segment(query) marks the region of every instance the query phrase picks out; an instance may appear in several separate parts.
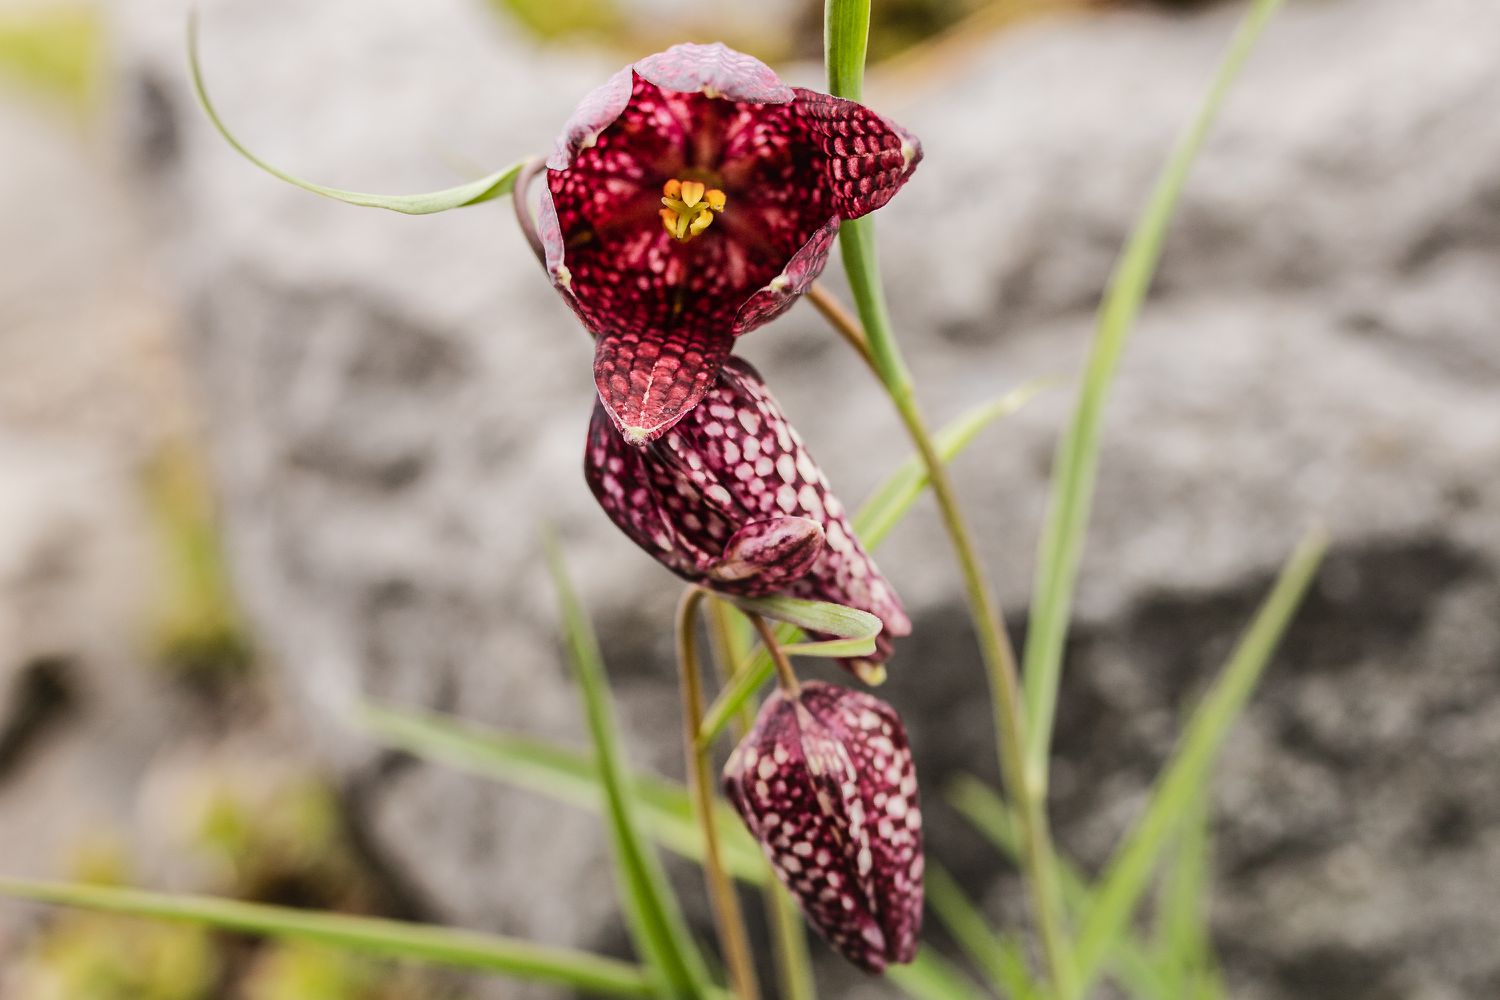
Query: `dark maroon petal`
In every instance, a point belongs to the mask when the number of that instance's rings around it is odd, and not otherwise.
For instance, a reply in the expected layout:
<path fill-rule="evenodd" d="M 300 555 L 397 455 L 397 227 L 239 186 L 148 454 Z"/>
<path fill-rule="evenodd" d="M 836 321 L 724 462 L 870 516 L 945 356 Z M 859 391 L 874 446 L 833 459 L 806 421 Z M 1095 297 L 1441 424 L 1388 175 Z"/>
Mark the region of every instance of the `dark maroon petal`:
<path fill-rule="evenodd" d="M 700 401 L 713 385 L 720 367 L 732 349 L 733 338 L 727 329 L 705 330 L 680 325 L 667 331 L 601 333 L 596 344 L 594 375 L 601 401 L 628 444 L 641 445 L 657 439 Z"/>
<path fill-rule="evenodd" d="M 800 701 L 842 744 L 853 760 L 866 819 L 874 827 L 870 839 L 873 855 L 873 897 L 882 902 L 876 911 L 886 938 L 889 961 L 907 963 L 915 956 L 922 917 L 922 824 L 916 775 L 904 726 L 892 706 L 866 693 L 810 681 L 803 688 Z"/>
<path fill-rule="evenodd" d="M 922 903 L 920 815 L 909 750 L 898 718 L 890 708 L 869 696 L 819 683 L 808 683 L 794 700 L 779 691 L 764 704 L 752 729 L 731 756 L 724 773 L 725 793 L 783 882 L 799 902 L 810 924 L 852 963 L 877 974 L 891 962 L 907 962 L 914 956 Z"/>
<path fill-rule="evenodd" d="M 823 271 L 840 223 L 839 216 L 834 216 L 813 234 L 791 258 L 781 273 L 748 299 L 737 314 L 734 329 L 736 336 L 754 329 L 781 315 L 809 289 Z"/>
<path fill-rule="evenodd" d="M 622 114 L 631 96 L 633 80 L 631 70 L 627 67 L 615 73 L 605 82 L 585 96 L 566 123 L 552 155 L 546 163 L 552 170 L 561 170 L 568 167 L 579 150 L 592 147 L 601 133 Z"/>
<path fill-rule="evenodd" d="M 804 575 L 811 567 L 822 551 L 824 540 L 823 528 L 815 521 L 802 517 L 781 517 L 749 523 L 735 533 L 726 546 L 721 561 L 709 570 L 708 577 L 717 582 L 734 584 L 753 578 L 763 586 L 779 586 Z"/>
<path fill-rule="evenodd" d="M 785 104 L 793 99 L 794 91 L 783 84 L 772 70 L 757 59 L 729 48 L 721 43 L 705 44 L 683 43 L 639 60 L 633 67 L 639 76 L 665 90 L 696 93 L 736 101 L 763 104 Z"/>
<path fill-rule="evenodd" d="M 856 218 L 882 207 L 908 179 L 921 159 L 921 145 L 910 133 L 862 105 L 804 88 L 796 88 L 796 106 L 807 123 L 813 140 L 820 145 L 825 157 L 826 183 L 831 189 L 835 208 L 844 219 Z"/>
<path fill-rule="evenodd" d="M 676 476 L 651 467 L 639 449 L 626 445 L 600 402 L 593 411 L 585 457 L 585 479 L 604 512 L 629 538 L 672 571 L 690 580 L 699 579 L 706 568 L 717 560 L 722 541 L 714 543 L 705 523 L 708 516 L 687 511 L 701 506 L 701 496 L 684 496 L 675 488 Z M 724 519 L 712 517 L 719 539 L 727 538 L 730 532 Z M 691 517 L 701 530 L 684 532 L 678 529 L 685 517 Z"/>

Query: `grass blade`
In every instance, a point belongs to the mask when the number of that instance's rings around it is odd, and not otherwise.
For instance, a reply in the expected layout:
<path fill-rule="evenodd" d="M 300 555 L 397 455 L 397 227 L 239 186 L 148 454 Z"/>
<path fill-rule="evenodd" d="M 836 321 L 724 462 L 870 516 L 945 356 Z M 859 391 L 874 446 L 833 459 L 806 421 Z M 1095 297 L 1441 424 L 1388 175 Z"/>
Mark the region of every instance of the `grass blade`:
<path fill-rule="evenodd" d="M 927 904 L 959 945 L 985 976 L 996 991 L 1012 1000 L 1033 1000 L 1038 994 L 1020 947 L 1015 941 L 998 937 L 991 930 L 983 916 L 948 872 L 936 864 L 928 864 L 925 881 Z"/>
<path fill-rule="evenodd" d="M 1049 508 L 1041 541 L 1023 663 L 1027 721 L 1026 767 L 1028 784 L 1044 787 L 1069 616 L 1092 504 L 1105 403 L 1123 351 L 1159 262 L 1164 237 L 1190 169 L 1227 91 L 1281 0 L 1256 0 L 1239 29 L 1194 121 L 1176 145 L 1118 262 L 1098 314 L 1097 331 L 1084 374 L 1074 415 L 1057 448 Z"/>
<path fill-rule="evenodd" d="M 1181 820 L 1174 860 L 1163 883 L 1161 899 L 1156 918 L 1156 947 L 1158 962 L 1164 973 L 1168 995 L 1187 997 L 1216 996 L 1216 964 L 1207 930 L 1207 899 L 1211 846 L 1209 795 L 1207 787 L 1201 787 Z"/>
<path fill-rule="evenodd" d="M 202 896 L 162 894 L 122 888 L 0 879 L 0 894 L 30 901 L 85 908 L 140 917 L 207 925 L 226 930 L 312 942 L 378 956 L 416 960 L 569 987 L 596 996 L 647 998 L 656 996 L 641 969 L 619 960 L 482 933 L 373 918 L 309 911 Z"/>
<path fill-rule="evenodd" d="M 200 63 L 198 39 L 198 14 L 195 8 L 189 15 L 187 33 L 189 67 L 194 90 L 201 107 L 221 136 L 244 158 L 267 173 L 285 182 L 319 195 L 358 206 L 381 208 L 409 215 L 431 214 L 478 204 L 508 195 L 524 163 L 520 162 L 468 183 L 437 191 L 406 195 L 382 195 L 331 188 L 300 178 L 270 164 L 252 152 L 227 128 L 208 96 Z"/>
<path fill-rule="evenodd" d="M 984 991 L 948 960 L 929 947 L 924 947 L 913 962 L 905 965 L 893 965 L 888 967 L 885 973 L 886 978 L 915 1000 L 987 1000 Z"/>
<path fill-rule="evenodd" d="M 1015 864 L 1021 864 L 1021 841 L 1020 826 L 1011 809 L 993 789 L 971 775 L 961 775 L 947 789 L 946 796 L 950 804 Z M 1116 940 L 1109 961 L 1116 979 L 1134 995 L 1145 1000 L 1179 996 L 1170 990 L 1157 964 L 1128 928 Z M 1083 873 L 1064 859 L 1058 858 L 1058 880 L 1069 915 L 1076 920 L 1092 908 L 1092 892 Z"/>
<path fill-rule="evenodd" d="M 932 483 L 921 457 L 914 454 L 883 483 L 859 509 L 852 521 L 857 536 L 867 548 L 873 549 L 898 525 L 912 505 Z M 996 399 L 982 403 L 951 421 L 934 436 L 934 443 L 943 461 L 950 462 L 969 445 L 982 430 L 997 420 L 1015 413 L 1052 384 L 1051 379 L 1034 379 Z"/>
<path fill-rule="evenodd" d="M 1299 543 L 1224 668 L 1190 718 L 1178 746 L 1159 779 L 1143 814 L 1114 856 L 1096 891 L 1094 902 L 1080 928 L 1077 951 L 1078 968 L 1086 990 L 1104 955 L 1112 948 L 1130 921 L 1154 868 L 1177 823 L 1205 783 L 1225 737 L 1244 706 L 1315 575 L 1327 545 L 1324 533 L 1315 529 Z"/>
<path fill-rule="evenodd" d="M 530 737 L 472 726 L 444 716 L 366 705 L 359 715 L 360 724 L 384 743 L 432 760 L 584 809 L 602 813 L 605 803 L 596 762 L 590 754 Z M 629 777 L 643 832 L 658 844 L 695 862 L 703 858 L 702 836 L 692 815 L 686 787 L 676 781 L 638 773 Z M 765 884 L 768 874 L 762 854 L 731 810 L 720 804 L 715 815 L 725 867 L 738 879 L 755 884 Z"/>
<path fill-rule="evenodd" d="M 556 543 L 549 535 L 546 539 L 548 563 L 558 596 L 571 664 L 580 687 L 594 743 L 617 874 L 632 936 L 655 980 L 668 997 L 695 1000 L 710 991 L 708 970 L 693 940 L 657 857 L 645 841 L 638 816 L 639 809 L 627 776 L 611 696 L 595 636 L 571 586 Z"/>

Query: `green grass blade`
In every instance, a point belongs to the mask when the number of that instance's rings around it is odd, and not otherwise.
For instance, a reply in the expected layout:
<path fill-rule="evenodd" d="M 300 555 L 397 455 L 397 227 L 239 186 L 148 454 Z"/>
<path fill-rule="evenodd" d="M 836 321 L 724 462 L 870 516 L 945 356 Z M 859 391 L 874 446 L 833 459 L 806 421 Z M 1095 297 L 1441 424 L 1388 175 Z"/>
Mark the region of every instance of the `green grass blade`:
<path fill-rule="evenodd" d="M 983 835 L 1014 863 L 1019 865 L 1021 861 L 1020 827 L 1012 811 L 994 790 L 972 775 L 961 775 L 951 783 L 945 793 L 949 803 Z M 1169 989 L 1157 963 L 1128 929 L 1116 939 L 1109 961 L 1115 978 L 1134 995 L 1145 1000 L 1178 996 Z M 1058 880 L 1070 917 L 1078 919 L 1092 908 L 1092 892 L 1083 873 L 1064 859 L 1058 858 Z"/>
<path fill-rule="evenodd" d="M 887 968 L 885 977 L 915 1000 L 986 1000 L 986 993 L 966 975 L 933 949 L 924 946 L 913 962 L 905 965 L 892 965 Z"/>
<path fill-rule="evenodd" d="M 983 916 L 948 872 L 939 866 L 930 863 L 926 869 L 925 886 L 927 904 L 970 959 L 979 968 L 996 991 L 1012 1000 L 1031 1000 L 1039 995 L 1020 947 L 1014 940 L 1000 938 L 989 927 Z"/>
<path fill-rule="evenodd" d="M 1244 706 L 1315 575 L 1327 545 L 1323 532 L 1314 530 L 1299 543 L 1224 668 L 1190 718 L 1174 754 L 1158 780 L 1143 813 L 1114 856 L 1095 893 L 1094 902 L 1080 928 L 1077 951 L 1078 968 L 1086 989 L 1101 961 L 1127 927 L 1155 867 L 1178 822 L 1209 777 L 1214 760 L 1228 732 Z"/>
<path fill-rule="evenodd" d="M 252 934 L 306 941 L 388 958 L 410 959 L 563 986 L 594 996 L 645 998 L 656 996 L 641 969 L 619 960 L 482 933 L 381 919 L 302 910 L 202 896 L 162 894 L 124 888 L 0 879 L 0 894 L 36 902 L 85 908 L 132 916 L 192 923 Z"/>
<path fill-rule="evenodd" d="M 913 455 L 872 494 L 855 515 L 852 522 L 857 536 L 869 550 L 881 543 L 903 518 L 913 504 L 930 485 L 930 477 L 920 456 Z M 1034 379 L 996 399 L 980 404 L 947 424 L 934 437 L 934 443 L 943 461 L 950 462 L 973 442 L 979 433 L 995 421 L 1015 413 L 1052 384 L 1052 379 Z"/>
<path fill-rule="evenodd" d="M 383 743 L 474 774 L 594 812 L 602 812 L 605 804 L 595 759 L 587 753 L 526 736 L 477 727 L 437 715 L 365 705 L 358 721 Z M 681 783 L 652 775 L 637 773 L 629 777 L 643 832 L 658 844 L 691 861 L 703 860 L 702 835 L 692 814 L 687 790 Z M 763 885 L 768 877 L 763 855 L 732 811 L 721 803 L 715 810 L 725 868 L 739 880 Z"/>
<path fill-rule="evenodd" d="M 1072 419 L 1057 448 L 1049 509 L 1041 541 L 1024 657 L 1024 682 L 1027 716 L 1027 782 L 1044 787 L 1069 616 L 1092 505 L 1105 403 L 1123 351 L 1159 262 L 1164 237 L 1190 170 L 1227 91 L 1281 0 L 1256 0 L 1239 29 L 1194 121 L 1176 145 L 1118 262 L 1099 311 L 1096 334 Z"/>
<path fill-rule="evenodd" d="M 1171 996 L 1195 997 L 1202 995 L 1201 986 L 1214 967 L 1211 945 L 1207 932 L 1207 893 L 1210 859 L 1210 814 L 1208 789 L 1203 786 L 1193 798 L 1180 821 L 1175 855 L 1163 881 L 1156 917 L 1156 952 Z"/>
<path fill-rule="evenodd" d="M 252 152 L 228 129 L 208 97 L 200 63 L 198 40 L 198 15 L 196 9 L 189 13 L 187 36 L 189 66 L 194 90 L 202 108 L 220 135 L 244 158 L 267 173 L 285 182 L 319 195 L 358 206 L 381 208 L 404 214 L 416 215 L 431 214 L 482 203 L 510 194 L 524 162 L 514 164 L 471 182 L 438 191 L 406 195 L 382 195 L 331 188 L 300 178 L 270 164 Z"/>
<path fill-rule="evenodd" d="M 621 892 L 633 938 L 654 978 L 666 995 L 681 1000 L 694 1000 L 710 992 L 708 969 L 693 940 L 657 856 L 645 841 L 638 816 L 640 810 L 628 779 L 611 696 L 596 637 L 576 597 L 554 539 L 546 537 L 548 563 L 558 596 L 571 664 L 583 697 L 606 804 L 606 813 Z"/>

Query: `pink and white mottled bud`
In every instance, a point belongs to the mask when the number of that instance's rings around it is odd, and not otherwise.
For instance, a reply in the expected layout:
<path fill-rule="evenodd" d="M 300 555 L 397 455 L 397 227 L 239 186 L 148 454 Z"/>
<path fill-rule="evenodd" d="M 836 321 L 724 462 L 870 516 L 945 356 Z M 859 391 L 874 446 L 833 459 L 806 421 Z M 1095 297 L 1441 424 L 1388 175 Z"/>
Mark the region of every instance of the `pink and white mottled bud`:
<path fill-rule="evenodd" d="M 863 680 L 877 675 L 896 638 L 910 633 L 910 623 L 893 588 L 857 539 L 842 504 L 752 365 L 733 356 L 725 362 L 711 391 L 665 435 L 638 447 L 625 442 L 601 404 L 596 407 L 584 462 L 586 480 L 607 516 L 638 545 L 679 576 L 723 592 L 749 598 L 777 594 L 846 605 L 877 615 L 884 625 L 872 655 L 842 663 Z"/>
<path fill-rule="evenodd" d="M 726 794 L 786 886 L 798 900 L 809 923 L 840 953 L 867 972 L 880 973 L 891 963 L 906 963 L 914 957 L 921 925 L 923 864 L 921 822 L 915 773 L 903 724 L 890 706 L 866 693 L 811 681 L 792 698 L 779 691 L 764 703 L 753 729 L 733 752 L 723 775 Z"/>

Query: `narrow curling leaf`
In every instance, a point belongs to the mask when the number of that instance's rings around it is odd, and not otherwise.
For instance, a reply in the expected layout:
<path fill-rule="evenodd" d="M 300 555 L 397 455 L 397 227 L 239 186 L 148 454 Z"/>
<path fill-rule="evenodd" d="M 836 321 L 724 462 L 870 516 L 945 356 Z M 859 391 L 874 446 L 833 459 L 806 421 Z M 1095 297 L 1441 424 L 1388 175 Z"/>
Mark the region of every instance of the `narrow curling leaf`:
<path fill-rule="evenodd" d="M 1080 995 L 1085 995 L 1103 959 L 1128 925 L 1157 863 L 1194 798 L 1209 779 L 1213 763 L 1232 725 L 1237 719 L 1314 578 L 1328 542 L 1320 529 L 1306 535 L 1284 566 L 1274 586 L 1216 680 L 1192 714 L 1177 747 L 1158 780 L 1143 813 L 1116 852 L 1099 883 L 1094 903 L 1080 926 L 1077 949 Z"/>
<path fill-rule="evenodd" d="M 810 632 L 829 634 L 843 639 L 872 640 L 881 632 L 882 624 L 879 618 L 865 611 L 833 603 L 780 596 L 754 598 L 728 597 L 730 601 L 743 610 L 767 618 L 791 624 Z"/>
<path fill-rule="evenodd" d="M 187 35 L 188 56 L 193 87 L 200 104 L 217 131 L 240 155 L 262 170 L 283 181 L 318 195 L 358 206 L 380 208 L 408 215 L 431 214 L 482 203 L 510 194 L 517 176 L 526 161 L 510 165 L 486 176 L 464 184 L 442 190 L 408 195 L 384 195 L 344 190 L 321 185 L 298 177 L 268 163 L 249 150 L 225 125 L 208 96 L 200 63 L 198 40 L 198 12 L 196 8 L 189 12 Z"/>
<path fill-rule="evenodd" d="M 645 958 L 656 985 L 673 1000 L 694 1000 L 710 991 L 708 973 L 656 854 L 645 842 L 627 775 L 608 682 L 595 636 L 570 583 L 556 542 L 545 534 L 547 559 L 560 605 L 570 661 L 584 701 L 607 807 L 606 813 L 616 867 L 632 937 Z"/>
<path fill-rule="evenodd" d="M 438 715 L 367 705 L 359 713 L 358 722 L 386 745 L 576 807 L 600 813 L 606 808 L 597 763 L 592 755 L 528 736 L 482 728 Z M 687 790 L 681 783 L 657 776 L 637 773 L 629 778 L 644 832 L 660 845 L 692 861 L 703 860 L 703 837 L 692 812 Z M 723 863 L 730 874 L 743 881 L 762 885 L 768 873 L 759 852 L 727 805 L 718 802 L 715 812 Z"/>
<path fill-rule="evenodd" d="M 1048 512 L 1041 540 L 1023 660 L 1027 731 L 1026 766 L 1028 785 L 1044 788 L 1069 618 L 1092 505 L 1105 405 L 1123 351 L 1155 275 L 1165 237 L 1190 170 L 1228 90 L 1281 0 L 1256 0 L 1239 29 L 1193 122 L 1174 148 L 1116 266 L 1098 314 L 1097 331 L 1086 366 L 1073 418 L 1057 446 Z"/>
<path fill-rule="evenodd" d="M 614 959 L 477 932 L 383 919 L 319 912 L 203 896 L 167 894 L 92 885 L 0 879 L 0 895 L 42 903 L 85 908 L 137 917 L 176 921 L 283 939 L 300 940 L 381 957 L 416 960 L 570 988 L 591 996 L 649 998 L 657 996 L 641 969 Z"/>

